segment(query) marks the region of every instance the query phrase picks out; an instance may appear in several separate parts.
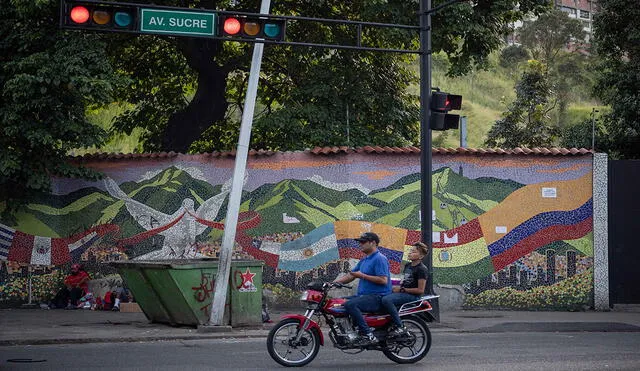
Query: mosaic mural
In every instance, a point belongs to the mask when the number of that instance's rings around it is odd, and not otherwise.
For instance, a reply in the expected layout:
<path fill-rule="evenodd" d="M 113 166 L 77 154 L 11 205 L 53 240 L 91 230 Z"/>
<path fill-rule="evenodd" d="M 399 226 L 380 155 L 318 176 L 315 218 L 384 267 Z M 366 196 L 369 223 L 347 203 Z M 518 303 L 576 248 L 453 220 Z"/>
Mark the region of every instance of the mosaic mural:
<path fill-rule="evenodd" d="M 546 308 L 578 308 L 591 305 L 593 299 L 592 156 L 433 155 L 433 250 L 434 284 L 461 285 L 467 295 L 467 307 Z M 116 272 L 104 262 L 124 260 L 188 259 L 217 256 L 221 244 L 234 159 L 203 155 L 179 155 L 174 157 L 95 160 L 86 164 L 106 174 L 103 180 L 95 182 L 56 178 L 51 196 L 33 202 L 16 214 L 14 222 L 0 221 L 0 303 L 24 301 L 26 276 L 32 277 L 33 296 L 40 301 L 52 292 L 71 262 L 82 262 L 96 278 Z M 413 154 L 363 154 L 315 155 L 307 151 L 249 157 L 243 192 L 234 256 L 240 258 L 256 258 L 266 262 L 262 281 L 294 292 L 314 278 L 333 279 L 362 256 L 354 239 L 363 231 L 373 231 L 381 235 L 381 251 L 389 259 L 393 273 L 399 273 L 407 247 L 421 238 L 419 155 Z"/>

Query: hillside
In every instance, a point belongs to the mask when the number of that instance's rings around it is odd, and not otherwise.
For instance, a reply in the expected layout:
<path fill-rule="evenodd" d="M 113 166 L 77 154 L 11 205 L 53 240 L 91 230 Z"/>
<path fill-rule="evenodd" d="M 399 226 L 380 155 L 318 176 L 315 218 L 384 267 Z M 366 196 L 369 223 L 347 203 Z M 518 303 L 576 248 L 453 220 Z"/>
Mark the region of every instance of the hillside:
<path fill-rule="evenodd" d="M 446 76 L 448 61 L 442 55 L 436 54 L 433 59 L 432 87 L 438 87 L 443 91 L 463 95 L 462 109 L 459 114 L 467 117 L 467 146 L 474 148 L 482 147 L 487 133 L 495 121 L 501 117 L 515 97 L 514 86 L 520 73 L 516 70 L 507 70 L 498 66 L 498 59 L 496 54 L 492 55 L 486 70 L 478 70 L 466 76 L 453 78 Z M 140 150 L 139 138 L 143 135 L 141 130 L 135 129 L 131 136 L 121 135 L 115 136 L 100 148 L 82 149 L 73 152 L 77 155 L 98 152 L 114 152 L 129 153 Z M 131 105 L 115 103 L 103 109 L 93 110 L 88 113 L 90 121 L 106 129 L 110 129 L 113 117 L 122 112 Z M 586 119 L 594 106 L 594 102 L 579 102 L 568 105 L 566 125 L 572 125 Z M 433 132 L 433 145 L 440 147 L 459 147 L 459 130 L 450 130 L 443 132 Z M 419 95 L 419 81 L 417 80 L 406 88 L 412 93 Z M 418 61 L 415 61 L 411 67 L 418 77 Z"/>

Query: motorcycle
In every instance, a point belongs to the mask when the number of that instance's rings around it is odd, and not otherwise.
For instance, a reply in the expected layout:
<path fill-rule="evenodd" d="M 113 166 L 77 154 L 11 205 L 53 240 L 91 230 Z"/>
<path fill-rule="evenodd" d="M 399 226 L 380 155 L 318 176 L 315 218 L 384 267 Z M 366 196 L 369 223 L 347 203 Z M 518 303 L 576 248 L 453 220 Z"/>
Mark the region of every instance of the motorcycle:
<path fill-rule="evenodd" d="M 429 300 L 439 297 L 435 295 L 422 296 L 418 300 L 404 304 L 399 309 L 399 314 L 408 333 L 399 337 L 388 336 L 388 331 L 392 324 L 391 316 L 387 314 L 371 313 L 364 313 L 365 320 L 378 340 L 377 344 L 363 345 L 353 343 L 358 336 L 357 329 L 344 308 L 345 298 L 329 298 L 329 291 L 334 288 L 352 288 L 349 286 L 335 282 L 319 283 L 311 282 L 300 298 L 307 305 L 305 315 L 295 314 L 284 315 L 282 320 L 270 330 L 267 340 L 267 346 L 270 356 L 279 364 L 290 367 L 299 367 L 310 363 L 319 353 L 320 346 L 324 344 L 324 336 L 320 326 L 322 318 L 328 327 L 328 336 L 334 346 L 346 353 L 356 354 L 366 350 L 382 351 L 385 356 L 396 363 L 405 364 L 418 362 L 427 355 L 431 345 L 431 334 L 427 323 L 435 320 Z M 314 315 L 320 320 L 313 320 Z"/>

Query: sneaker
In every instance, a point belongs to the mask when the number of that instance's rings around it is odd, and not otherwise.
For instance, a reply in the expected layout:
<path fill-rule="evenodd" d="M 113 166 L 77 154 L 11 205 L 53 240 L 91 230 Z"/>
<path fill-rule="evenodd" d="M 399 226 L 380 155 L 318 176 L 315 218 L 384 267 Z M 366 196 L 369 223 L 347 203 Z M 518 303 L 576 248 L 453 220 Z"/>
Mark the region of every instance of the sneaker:
<path fill-rule="evenodd" d="M 110 310 L 113 311 L 120 311 L 120 310 L 119 306 L 115 306 Z"/>
<path fill-rule="evenodd" d="M 399 326 L 395 326 L 391 328 L 390 327 L 388 334 L 388 336 L 394 338 L 398 337 L 402 337 L 408 335 L 408 331 L 405 326 L 397 327 Z"/>
<path fill-rule="evenodd" d="M 353 344 L 359 346 L 363 346 L 372 345 L 378 343 L 378 339 L 372 334 L 374 333 L 369 333 L 367 334 L 358 336 L 353 342 Z"/>

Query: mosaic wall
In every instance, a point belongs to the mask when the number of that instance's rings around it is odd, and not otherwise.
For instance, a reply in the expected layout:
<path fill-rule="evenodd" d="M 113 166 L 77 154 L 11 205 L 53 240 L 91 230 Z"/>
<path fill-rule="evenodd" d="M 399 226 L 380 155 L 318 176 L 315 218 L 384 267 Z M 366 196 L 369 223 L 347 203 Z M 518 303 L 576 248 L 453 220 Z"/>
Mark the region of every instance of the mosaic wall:
<path fill-rule="evenodd" d="M 467 307 L 550 309 L 576 309 L 593 304 L 592 156 L 456 155 L 433 155 L 433 260 L 435 284 L 459 285 L 465 290 Z M 25 282 L 31 276 L 34 300 L 44 299 L 53 292 L 71 262 L 82 262 L 95 278 L 115 273 L 115 268 L 102 263 L 129 259 L 146 260 L 217 257 L 221 243 L 234 158 L 179 155 L 175 157 L 98 160 L 86 164 L 106 174 L 103 180 L 94 182 L 56 178 L 51 196 L 33 202 L 15 215 L 15 221 L 0 221 L 0 303 L 14 303 L 26 300 Z M 263 282 L 273 289 L 294 293 L 314 278 L 333 279 L 363 256 L 354 240 L 362 231 L 373 231 L 381 235 L 381 251 L 389 259 L 393 273 L 399 273 L 407 247 L 421 238 L 419 156 L 415 154 L 364 154 L 314 155 L 307 151 L 250 157 L 243 192 L 234 257 L 264 260 Z"/>

